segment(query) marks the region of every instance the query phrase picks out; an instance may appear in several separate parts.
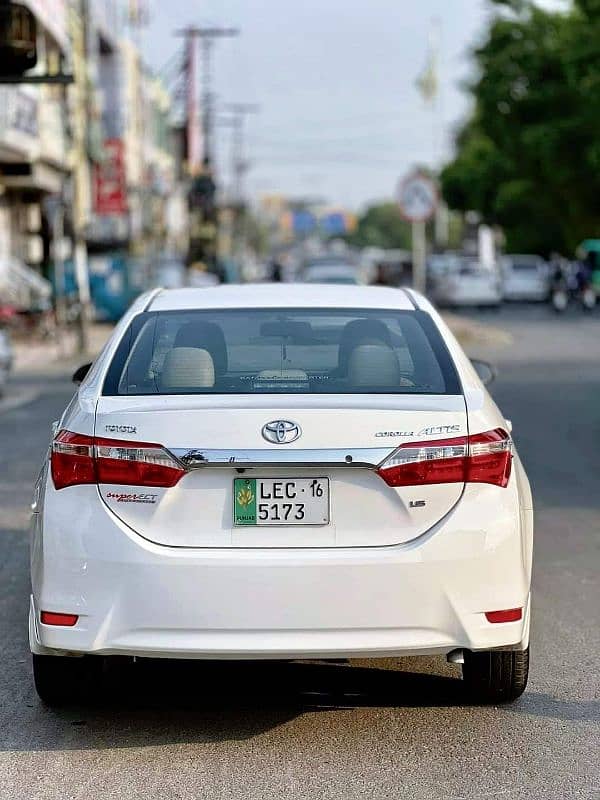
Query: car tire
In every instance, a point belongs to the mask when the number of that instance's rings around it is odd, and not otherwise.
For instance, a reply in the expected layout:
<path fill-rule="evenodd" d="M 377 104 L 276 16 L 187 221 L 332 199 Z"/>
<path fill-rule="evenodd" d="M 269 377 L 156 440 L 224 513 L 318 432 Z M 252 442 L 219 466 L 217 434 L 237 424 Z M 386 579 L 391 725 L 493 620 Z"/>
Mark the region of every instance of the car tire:
<path fill-rule="evenodd" d="M 69 657 L 40 655 L 32 654 L 34 684 L 39 697 L 46 706 L 58 708 L 85 702 L 91 699 L 93 694 L 98 688 L 98 681 L 101 676 L 102 666 L 101 659 L 92 657 Z"/>
<path fill-rule="evenodd" d="M 463 680 L 471 699 L 481 703 L 499 703 L 512 702 L 522 695 L 527 685 L 529 668 L 529 647 L 525 650 L 509 651 L 464 651 Z"/>

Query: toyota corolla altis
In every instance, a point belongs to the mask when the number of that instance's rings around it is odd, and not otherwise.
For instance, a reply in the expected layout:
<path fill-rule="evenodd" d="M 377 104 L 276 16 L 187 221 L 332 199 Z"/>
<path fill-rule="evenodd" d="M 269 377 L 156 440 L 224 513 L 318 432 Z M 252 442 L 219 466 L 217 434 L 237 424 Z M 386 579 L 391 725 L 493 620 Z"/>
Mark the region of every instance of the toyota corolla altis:
<path fill-rule="evenodd" d="M 29 631 L 37 693 L 50 705 L 71 701 L 85 687 L 94 690 L 97 667 L 110 656 L 200 659 L 319 659 L 441 654 L 462 667 L 464 681 L 474 699 L 492 702 L 515 700 L 525 689 L 528 671 L 533 515 L 530 488 L 505 420 L 445 323 L 425 299 L 410 290 L 302 285 L 255 285 L 154 291 L 138 300 L 119 324 L 60 419 L 36 487 L 33 508 Z"/>

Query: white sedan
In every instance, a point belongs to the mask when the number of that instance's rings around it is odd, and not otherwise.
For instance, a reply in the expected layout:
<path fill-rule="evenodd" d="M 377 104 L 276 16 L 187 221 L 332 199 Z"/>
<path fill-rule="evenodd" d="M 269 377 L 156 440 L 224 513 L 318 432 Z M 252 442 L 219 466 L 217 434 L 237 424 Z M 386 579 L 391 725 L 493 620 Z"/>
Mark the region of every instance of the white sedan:
<path fill-rule="evenodd" d="M 462 259 L 460 268 L 445 272 L 434 279 L 431 294 L 438 305 L 448 307 L 459 307 L 476 306 L 493 308 L 499 306 L 503 299 L 502 283 L 499 272 L 495 269 L 489 269 L 482 267 L 476 259 Z"/>
<path fill-rule="evenodd" d="M 307 283 L 338 284 L 341 285 L 359 285 L 361 281 L 358 274 L 358 268 L 349 264 L 338 263 L 334 264 L 322 264 L 311 265 L 305 268 L 301 276 L 302 282 Z"/>
<path fill-rule="evenodd" d="M 47 704 L 71 703 L 99 685 L 95 679 L 104 659 L 115 656 L 202 659 L 280 659 L 381 657 L 440 654 L 461 665 L 468 696 L 492 703 L 514 700 L 525 690 L 528 671 L 533 515 L 530 487 L 504 419 L 463 351 L 433 307 L 417 293 L 398 289 L 278 284 L 155 291 L 139 299 L 121 321 L 94 365 L 75 374 L 82 383 L 62 416 L 35 489 L 32 538 L 32 587 L 29 633 L 37 691 Z"/>

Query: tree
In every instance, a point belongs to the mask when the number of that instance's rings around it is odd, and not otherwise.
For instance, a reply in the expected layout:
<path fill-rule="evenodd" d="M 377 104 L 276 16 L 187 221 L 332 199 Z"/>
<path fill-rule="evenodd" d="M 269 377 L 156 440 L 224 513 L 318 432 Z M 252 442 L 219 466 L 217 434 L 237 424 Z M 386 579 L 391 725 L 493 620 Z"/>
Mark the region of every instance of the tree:
<path fill-rule="evenodd" d="M 410 249 L 410 226 L 401 216 L 398 206 L 393 201 L 370 206 L 359 218 L 354 232 L 347 237 L 349 243 L 357 247 L 379 247 L 385 249 Z"/>
<path fill-rule="evenodd" d="M 578 0 L 568 13 L 546 12 L 527 0 L 499 0 L 499 14 L 492 20 L 485 42 L 473 52 L 479 75 L 469 89 L 475 101 L 473 114 L 457 136 L 455 159 L 442 171 L 442 189 L 450 208 L 479 211 L 487 222 L 501 225 L 505 230 L 508 248 L 514 251 L 572 252 L 583 238 L 600 235 L 600 35 L 600 0 Z"/>

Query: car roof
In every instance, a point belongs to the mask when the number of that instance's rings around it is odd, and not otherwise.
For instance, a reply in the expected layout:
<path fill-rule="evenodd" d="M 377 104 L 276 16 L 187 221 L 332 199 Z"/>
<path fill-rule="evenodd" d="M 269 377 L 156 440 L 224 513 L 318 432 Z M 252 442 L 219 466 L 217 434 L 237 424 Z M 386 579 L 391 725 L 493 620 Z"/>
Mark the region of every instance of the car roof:
<path fill-rule="evenodd" d="M 408 293 L 401 289 L 382 287 L 328 284 L 273 283 L 275 284 L 227 284 L 214 287 L 197 288 L 168 289 L 157 292 L 146 308 L 147 311 L 246 308 L 350 308 L 414 310 L 416 307 Z M 318 284 L 318 291 L 314 290 Z"/>

